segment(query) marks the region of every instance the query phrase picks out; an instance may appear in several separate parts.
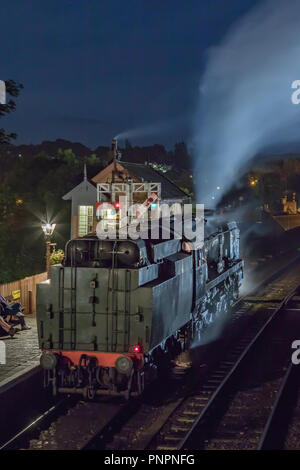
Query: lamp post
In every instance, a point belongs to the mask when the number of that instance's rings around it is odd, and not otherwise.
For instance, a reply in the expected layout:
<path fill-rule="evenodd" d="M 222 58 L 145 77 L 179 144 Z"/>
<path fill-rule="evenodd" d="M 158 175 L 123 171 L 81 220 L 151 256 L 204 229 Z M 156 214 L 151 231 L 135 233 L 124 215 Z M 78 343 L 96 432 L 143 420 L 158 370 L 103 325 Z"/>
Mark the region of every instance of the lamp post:
<path fill-rule="evenodd" d="M 42 229 L 44 233 L 46 240 L 46 263 L 47 277 L 49 280 L 50 276 L 50 262 L 51 246 L 55 246 L 56 244 L 55 243 L 51 243 L 51 237 L 53 234 L 56 224 L 55 224 L 46 223 L 42 224 Z"/>

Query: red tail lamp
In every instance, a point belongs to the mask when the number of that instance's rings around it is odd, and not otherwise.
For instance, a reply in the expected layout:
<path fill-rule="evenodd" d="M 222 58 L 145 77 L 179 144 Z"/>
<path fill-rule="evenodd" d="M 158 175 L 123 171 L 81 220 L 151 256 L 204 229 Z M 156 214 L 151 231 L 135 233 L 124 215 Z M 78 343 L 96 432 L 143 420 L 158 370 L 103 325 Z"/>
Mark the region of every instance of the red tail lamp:
<path fill-rule="evenodd" d="M 138 353 L 142 352 L 142 347 L 139 345 L 135 345 L 133 348 L 133 352 Z"/>

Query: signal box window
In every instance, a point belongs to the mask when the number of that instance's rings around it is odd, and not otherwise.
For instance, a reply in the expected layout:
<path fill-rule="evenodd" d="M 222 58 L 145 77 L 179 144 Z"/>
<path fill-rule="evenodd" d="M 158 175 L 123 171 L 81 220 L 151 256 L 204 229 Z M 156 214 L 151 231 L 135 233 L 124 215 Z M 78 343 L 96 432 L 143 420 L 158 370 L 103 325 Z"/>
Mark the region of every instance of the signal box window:
<path fill-rule="evenodd" d="M 93 206 L 79 206 L 79 215 L 78 234 L 79 236 L 83 236 L 87 234 L 88 233 L 92 232 L 93 228 Z"/>

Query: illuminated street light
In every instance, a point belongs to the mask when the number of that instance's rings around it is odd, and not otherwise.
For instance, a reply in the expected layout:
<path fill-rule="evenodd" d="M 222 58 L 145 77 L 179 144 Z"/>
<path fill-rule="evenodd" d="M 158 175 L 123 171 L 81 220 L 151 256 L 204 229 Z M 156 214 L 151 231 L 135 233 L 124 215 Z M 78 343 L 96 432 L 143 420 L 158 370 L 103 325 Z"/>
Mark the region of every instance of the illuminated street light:
<path fill-rule="evenodd" d="M 46 239 L 46 263 L 47 279 L 51 278 L 50 277 L 50 264 L 51 246 L 56 246 L 56 243 L 51 243 L 51 237 L 57 224 L 43 223 L 42 226 L 41 226 Z"/>
<path fill-rule="evenodd" d="M 51 237 L 53 233 L 56 226 L 56 224 L 52 224 L 46 223 L 44 224 L 42 224 L 42 229 L 46 237 Z"/>

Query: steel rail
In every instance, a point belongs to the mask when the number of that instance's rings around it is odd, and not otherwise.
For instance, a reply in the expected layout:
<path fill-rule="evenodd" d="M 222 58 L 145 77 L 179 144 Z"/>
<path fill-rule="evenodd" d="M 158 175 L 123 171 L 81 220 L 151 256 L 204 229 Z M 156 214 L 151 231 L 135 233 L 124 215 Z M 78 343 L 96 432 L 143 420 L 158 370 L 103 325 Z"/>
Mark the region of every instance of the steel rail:
<path fill-rule="evenodd" d="M 51 418 L 51 420 L 67 407 L 71 403 L 69 398 L 64 398 L 52 406 L 47 410 L 35 419 L 28 425 L 16 434 L 6 442 L 0 446 L 0 450 L 8 450 L 13 448 L 15 449 L 18 443 L 23 441 L 28 440 L 28 436 L 36 430 L 38 426 L 42 425 L 46 421 Z"/>
<path fill-rule="evenodd" d="M 299 380 L 297 384 L 298 374 L 298 369 L 296 373 L 296 366 L 291 362 L 282 381 L 281 386 L 276 396 L 276 399 L 261 437 L 257 450 L 279 450 L 283 448 L 293 407 L 296 405 Z"/>

